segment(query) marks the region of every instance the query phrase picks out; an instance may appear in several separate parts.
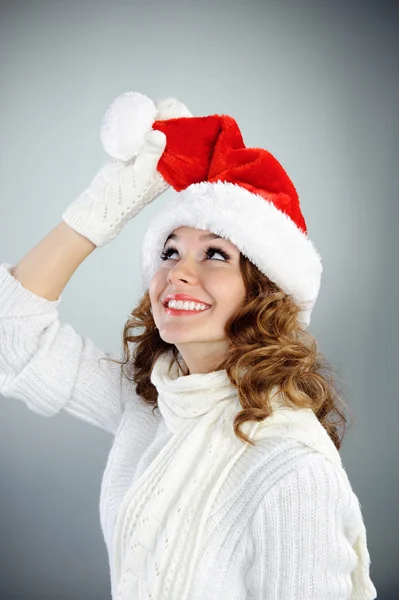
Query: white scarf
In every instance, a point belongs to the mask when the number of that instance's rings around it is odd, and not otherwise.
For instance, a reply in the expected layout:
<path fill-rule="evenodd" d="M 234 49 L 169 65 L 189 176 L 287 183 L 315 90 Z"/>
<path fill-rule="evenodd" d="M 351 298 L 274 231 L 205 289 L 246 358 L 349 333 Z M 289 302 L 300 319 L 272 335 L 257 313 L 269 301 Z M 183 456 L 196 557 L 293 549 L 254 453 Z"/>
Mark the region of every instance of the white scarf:
<path fill-rule="evenodd" d="M 236 388 L 231 383 L 225 370 L 202 374 L 193 374 L 183 377 L 175 362 L 171 368 L 172 356 L 170 352 L 160 357 L 152 369 L 151 380 L 157 389 L 159 410 L 173 435 L 146 470 L 134 483 L 123 499 L 116 522 L 114 541 L 114 574 L 118 600 L 187 600 L 206 522 L 214 500 L 230 470 L 249 445 L 236 437 L 233 428 L 234 417 L 241 409 Z M 241 425 L 242 431 L 255 441 L 269 435 L 295 438 L 319 451 L 341 468 L 341 458 L 331 439 L 311 409 L 294 410 L 284 405 L 280 393 L 271 401 L 274 411 L 271 417 L 261 422 L 247 422 Z M 362 600 L 375 599 L 375 590 L 368 576 L 370 559 L 366 545 L 364 523 L 355 547 L 359 559 L 354 576 L 357 588 L 363 590 Z"/>

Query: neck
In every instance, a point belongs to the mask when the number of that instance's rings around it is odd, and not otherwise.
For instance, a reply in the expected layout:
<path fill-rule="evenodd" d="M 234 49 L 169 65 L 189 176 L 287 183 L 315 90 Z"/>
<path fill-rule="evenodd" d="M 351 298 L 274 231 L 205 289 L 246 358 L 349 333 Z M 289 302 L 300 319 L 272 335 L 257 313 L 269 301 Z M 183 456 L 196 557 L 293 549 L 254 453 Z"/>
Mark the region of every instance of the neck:
<path fill-rule="evenodd" d="M 207 343 L 180 344 L 176 346 L 181 356 L 180 361 L 182 373 L 181 377 L 193 374 L 204 374 L 212 372 L 216 370 L 220 370 L 220 366 L 226 358 L 229 346 L 225 340 L 211 345 Z"/>

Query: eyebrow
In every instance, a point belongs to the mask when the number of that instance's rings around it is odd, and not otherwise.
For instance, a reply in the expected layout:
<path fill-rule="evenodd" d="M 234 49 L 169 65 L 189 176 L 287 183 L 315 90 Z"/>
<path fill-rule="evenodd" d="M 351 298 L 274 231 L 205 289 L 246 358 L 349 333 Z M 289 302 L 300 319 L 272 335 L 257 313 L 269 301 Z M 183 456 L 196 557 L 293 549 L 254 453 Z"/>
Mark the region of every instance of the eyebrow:
<path fill-rule="evenodd" d="M 211 234 L 204 234 L 200 236 L 200 240 L 219 239 L 225 239 L 220 236 L 213 233 L 209 233 Z M 176 234 L 172 233 L 167 238 L 164 245 L 168 242 L 169 239 L 175 240 L 179 240 L 180 238 Z"/>

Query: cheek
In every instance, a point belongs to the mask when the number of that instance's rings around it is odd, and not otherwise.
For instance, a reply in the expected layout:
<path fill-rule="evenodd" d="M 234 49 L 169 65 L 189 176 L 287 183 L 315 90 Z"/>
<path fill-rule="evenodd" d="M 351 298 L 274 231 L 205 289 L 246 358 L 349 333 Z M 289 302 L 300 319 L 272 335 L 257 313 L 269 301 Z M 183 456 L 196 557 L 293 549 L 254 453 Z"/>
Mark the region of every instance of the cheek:
<path fill-rule="evenodd" d="M 151 297 L 155 297 L 161 293 L 166 281 L 165 273 L 161 271 L 157 271 L 152 278 L 150 282 L 149 289 L 149 293 Z"/>
<path fill-rule="evenodd" d="M 223 273 L 217 273 L 212 282 L 212 290 L 214 291 L 215 297 L 227 302 L 230 305 L 242 302 L 245 297 L 245 286 L 239 274 Z"/>
<path fill-rule="evenodd" d="M 156 306 L 157 302 L 159 302 L 159 298 L 161 295 L 161 290 L 158 282 L 152 280 L 148 289 L 150 300 L 152 307 Z"/>
<path fill-rule="evenodd" d="M 150 283 L 148 290 L 152 308 L 155 312 L 162 311 L 161 298 L 164 293 L 167 286 L 167 273 L 166 269 L 161 269 L 155 273 Z"/>
<path fill-rule="evenodd" d="M 235 312 L 245 304 L 245 299 L 246 295 L 245 288 L 237 285 L 234 289 L 232 287 L 231 293 L 228 299 L 226 299 L 226 304 L 229 308 L 229 315 Z"/>

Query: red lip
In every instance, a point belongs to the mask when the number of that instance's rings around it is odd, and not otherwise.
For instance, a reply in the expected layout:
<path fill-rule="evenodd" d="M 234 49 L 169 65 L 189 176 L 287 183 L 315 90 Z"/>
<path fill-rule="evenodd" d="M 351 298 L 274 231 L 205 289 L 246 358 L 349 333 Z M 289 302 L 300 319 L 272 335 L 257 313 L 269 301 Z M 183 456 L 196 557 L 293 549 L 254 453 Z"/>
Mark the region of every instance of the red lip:
<path fill-rule="evenodd" d="M 162 301 L 162 302 L 166 307 L 170 300 L 175 299 L 177 302 L 178 300 L 185 301 L 189 301 L 203 304 L 209 307 L 211 306 L 211 305 L 201 300 L 183 293 L 177 293 L 175 294 L 168 294 Z"/>

